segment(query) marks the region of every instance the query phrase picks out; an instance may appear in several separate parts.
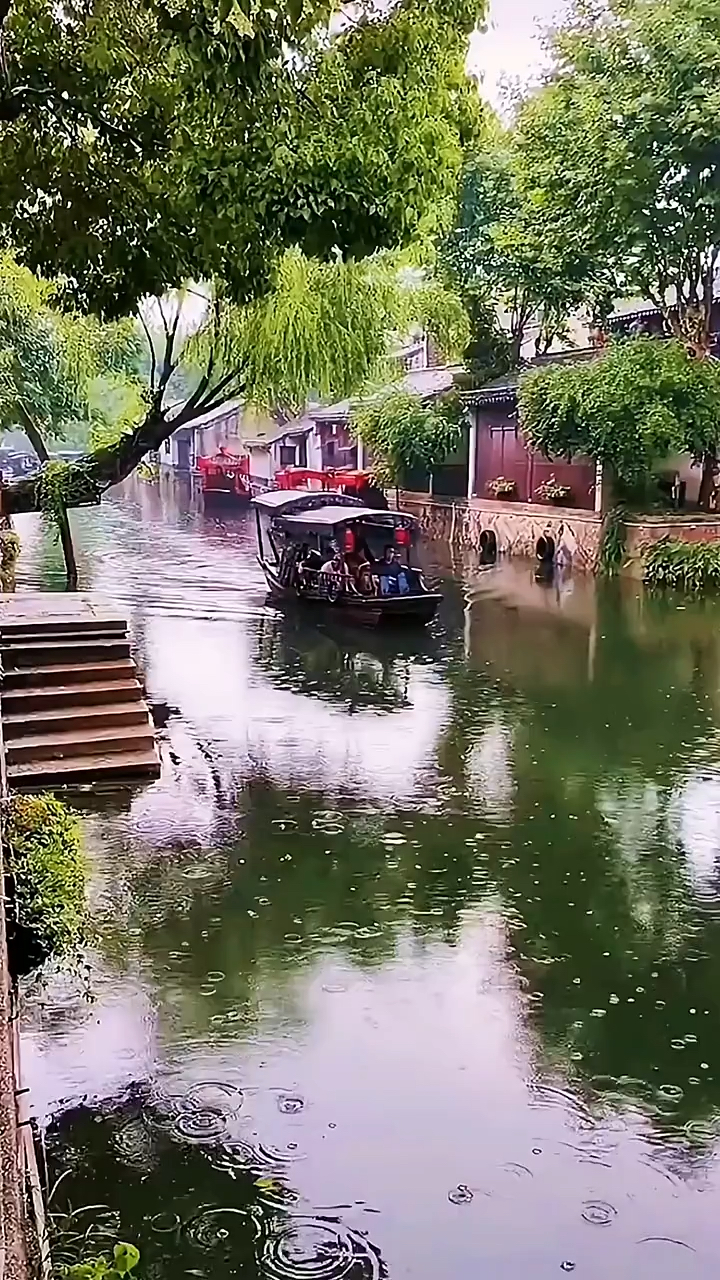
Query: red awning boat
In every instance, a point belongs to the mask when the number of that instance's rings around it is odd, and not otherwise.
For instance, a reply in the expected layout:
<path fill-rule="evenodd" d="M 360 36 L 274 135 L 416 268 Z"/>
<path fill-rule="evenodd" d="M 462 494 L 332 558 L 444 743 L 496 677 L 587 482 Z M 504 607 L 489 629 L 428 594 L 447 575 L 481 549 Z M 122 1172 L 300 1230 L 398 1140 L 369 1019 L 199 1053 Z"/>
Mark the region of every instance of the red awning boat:
<path fill-rule="evenodd" d="M 250 460 L 249 455 L 237 455 L 222 447 L 211 457 L 199 457 L 197 462 L 204 501 L 220 501 L 248 503 L 252 496 L 249 472 Z"/>
<path fill-rule="evenodd" d="M 327 491 L 361 497 L 372 506 L 385 505 L 381 490 L 377 488 L 372 472 L 367 470 L 329 468 L 321 470 L 288 466 L 275 473 L 275 481 L 279 490 L 290 490 L 307 489 L 311 491 Z"/>

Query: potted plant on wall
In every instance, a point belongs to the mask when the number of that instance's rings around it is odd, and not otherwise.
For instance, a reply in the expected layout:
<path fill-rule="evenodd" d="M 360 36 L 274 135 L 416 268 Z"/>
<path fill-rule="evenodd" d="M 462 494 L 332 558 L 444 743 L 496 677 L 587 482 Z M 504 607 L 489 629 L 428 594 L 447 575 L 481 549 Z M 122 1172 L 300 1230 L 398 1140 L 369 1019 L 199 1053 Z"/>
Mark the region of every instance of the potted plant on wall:
<path fill-rule="evenodd" d="M 572 491 L 569 485 L 560 484 L 553 473 L 549 478 L 538 486 L 535 491 L 536 497 L 542 502 L 558 506 L 570 506 L 572 501 Z"/>
<path fill-rule="evenodd" d="M 510 501 L 514 500 L 517 496 L 517 486 L 515 480 L 502 476 L 498 476 L 488 482 L 486 488 L 491 497 L 499 500 Z"/>

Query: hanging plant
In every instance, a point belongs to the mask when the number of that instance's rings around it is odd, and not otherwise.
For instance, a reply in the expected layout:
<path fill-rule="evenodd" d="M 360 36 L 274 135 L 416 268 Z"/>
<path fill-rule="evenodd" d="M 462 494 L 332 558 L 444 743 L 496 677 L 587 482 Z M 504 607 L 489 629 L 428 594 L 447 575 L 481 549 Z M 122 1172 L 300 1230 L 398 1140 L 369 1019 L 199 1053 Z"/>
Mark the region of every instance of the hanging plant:
<path fill-rule="evenodd" d="M 100 491 L 89 468 L 76 464 L 72 464 L 57 460 L 51 460 L 44 465 L 35 482 L 36 503 L 41 512 L 56 523 L 62 518 L 68 508 L 86 505 L 94 505 L 99 501 Z"/>
<path fill-rule="evenodd" d="M 488 481 L 486 487 L 489 494 L 494 498 L 506 500 L 517 497 L 517 486 L 515 480 L 503 476 L 499 476 Z"/>
<path fill-rule="evenodd" d="M 20 538 L 14 530 L 10 529 L 0 529 L 0 569 L 3 574 L 7 573 L 12 570 L 18 558 L 20 552 L 21 546 Z"/>

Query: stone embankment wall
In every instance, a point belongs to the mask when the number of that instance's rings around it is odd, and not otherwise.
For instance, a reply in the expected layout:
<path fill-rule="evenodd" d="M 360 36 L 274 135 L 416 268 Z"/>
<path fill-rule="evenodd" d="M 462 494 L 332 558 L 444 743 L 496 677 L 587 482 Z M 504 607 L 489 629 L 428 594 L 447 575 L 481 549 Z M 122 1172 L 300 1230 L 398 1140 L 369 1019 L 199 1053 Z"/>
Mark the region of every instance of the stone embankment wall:
<path fill-rule="evenodd" d="M 561 560 L 585 571 L 594 571 L 597 565 L 602 527 L 601 517 L 593 512 L 540 504 L 473 499 L 470 503 L 444 503 L 430 499 L 427 495 L 405 492 L 401 496 L 401 506 L 418 517 L 423 531 L 427 537 L 469 547 L 479 552 L 481 548 L 480 538 L 484 531 L 494 532 L 499 553 L 534 557 L 538 540 L 542 537 L 553 539 L 556 555 Z"/>
<path fill-rule="evenodd" d="M 492 532 L 496 537 L 499 554 L 535 557 L 538 540 L 552 538 L 557 561 L 587 572 L 597 571 L 602 533 L 602 517 L 594 512 L 536 504 L 473 499 L 470 503 L 433 500 L 425 494 L 402 492 L 400 505 L 418 517 L 424 534 L 430 539 L 480 552 L 482 533 Z M 641 578 L 643 557 L 649 546 L 665 537 L 691 542 L 720 542 L 720 514 L 704 516 L 679 514 L 672 517 L 639 516 L 630 518 L 627 524 L 626 559 L 623 572 Z"/>

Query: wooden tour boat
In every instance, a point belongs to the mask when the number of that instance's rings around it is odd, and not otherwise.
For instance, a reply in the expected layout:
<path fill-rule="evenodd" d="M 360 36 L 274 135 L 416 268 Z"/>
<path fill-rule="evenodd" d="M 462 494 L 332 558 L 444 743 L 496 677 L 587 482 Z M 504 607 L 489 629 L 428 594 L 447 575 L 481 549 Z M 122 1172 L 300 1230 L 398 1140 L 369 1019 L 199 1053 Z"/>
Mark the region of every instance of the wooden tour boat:
<path fill-rule="evenodd" d="M 249 469 L 250 460 L 248 455 L 237 455 L 221 446 L 215 455 L 208 457 L 200 456 L 197 461 L 204 504 L 237 504 L 246 505 L 252 497 Z"/>
<path fill-rule="evenodd" d="M 276 490 L 255 497 L 259 562 L 265 574 L 272 598 L 281 601 L 298 601 L 335 612 L 350 621 L 372 626 L 389 623 L 429 623 L 443 597 L 426 584 L 422 571 L 411 563 L 411 548 L 417 533 L 417 518 L 404 512 L 375 509 L 346 494 L 297 490 Z"/>

